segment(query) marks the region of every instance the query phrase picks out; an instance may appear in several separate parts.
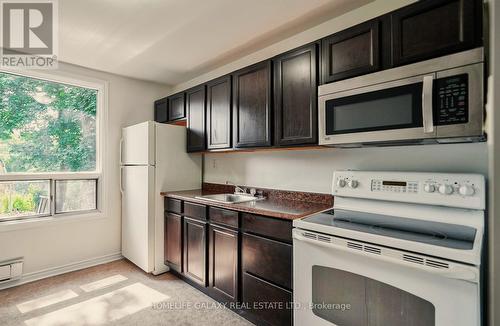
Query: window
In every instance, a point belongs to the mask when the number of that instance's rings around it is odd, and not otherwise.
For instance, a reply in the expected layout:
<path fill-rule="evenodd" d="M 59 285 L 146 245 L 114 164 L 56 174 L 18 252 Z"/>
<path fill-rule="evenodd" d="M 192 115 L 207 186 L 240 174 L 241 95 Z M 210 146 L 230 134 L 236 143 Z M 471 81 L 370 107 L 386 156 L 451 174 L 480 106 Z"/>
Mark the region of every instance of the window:
<path fill-rule="evenodd" d="M 100 205 L 98 194 L 102 177 L 99 149 L 99 129 L 100 103 L 102 103 L 102 85 L 93 87 L 90 83 L 50 79 L 37 76 L 19 75 L 0 71 L 0 222 L 14 220 L 72 213 L 97 211 Z"/>

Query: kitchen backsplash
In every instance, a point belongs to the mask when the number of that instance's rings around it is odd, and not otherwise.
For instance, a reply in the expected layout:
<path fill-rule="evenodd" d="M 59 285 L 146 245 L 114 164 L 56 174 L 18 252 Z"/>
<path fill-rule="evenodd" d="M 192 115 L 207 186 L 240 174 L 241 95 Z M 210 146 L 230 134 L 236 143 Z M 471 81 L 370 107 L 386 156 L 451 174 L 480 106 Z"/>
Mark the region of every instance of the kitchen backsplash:
<path fill-rule="evenodd" d="M 486 175 L 488 170 L 487 161 L 487 143 L 472 143 L 470 144 L 450 144 L 397 147 L 380 147 L 347 149 L 329 148 L 313 150 L 273 151 L 261 151 L 238 153 L 220 153 L 206 154 L 204 166 L 204 182 L 223 184 L 228 180 L 239 185 L 276 189 L 324 193 L 330 193 L 333 170 L 352 169 L 375 170 L 416 171 L 479 173 Z"/>

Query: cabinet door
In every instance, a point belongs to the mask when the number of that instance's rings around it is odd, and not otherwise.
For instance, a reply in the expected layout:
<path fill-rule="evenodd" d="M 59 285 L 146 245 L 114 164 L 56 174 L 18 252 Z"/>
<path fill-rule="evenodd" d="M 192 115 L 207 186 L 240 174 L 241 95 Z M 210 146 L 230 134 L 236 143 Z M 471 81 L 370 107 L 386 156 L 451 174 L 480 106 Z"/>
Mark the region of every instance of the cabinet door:
<path fill-rule="evenodd" d="M 168 265 L 175 270 L 182 273 L 182 217 L 179 215 L 171 213 L 165 213 L 165 246 L 164 253 L 167 266 Z"/>
<path fill-rule="evenodd" d="M 322 40 L 322 83 L 326 83 L 360 75 L 376 71 L 380 69 L 380 58 L 379 47 L 380 45 L 379 20 L 375 19 L 355 26 L 337 33 Z"/>
<path fill-rule="evenodd" d="M 225 76 L 207 84 L 207 149 L 217 149 L 230 148 L 232 144 L 231 139 L 232 135 L 231 120 L 231 111 L 232 107 L 231 98 L 231 76 Z"/>
<path fill-rule="evenodd" d="M 180 119 L 185 118 L 185 96 L 184 92 L 169 96 L 168 99 L 168 120 L 171 121 Z"/>
<path fill-rule="evenodd" d="M 271 61 L 266 61 L 243 69 L 233 74 L 233 136 L 234 146 L 238 148 L 245 147 L 271 146 L 271 134 Z"/>
<path fill-rule="evenodd" d="M 273 60 L 274 82 L 274 92 L 275 144 L 281 146 L 311 144 L 317 143 L 317 72 L 318 68 L 317 63 L 317 44 L 312 44 L 280 56 Z"/>
<path fill-rule="evenodd" d="M 206 247 L 206 234 L 207 228 L 205 223 L 185 217 L 184 218 L 184 237 L 183 241 L 184 251 L 183 271 L 184 275 L 202 286 L 206 286 L 206 254 L 207 256 Z"/>
<path fill-rule="evenodd" d="M 158 122 L 163 123 L 168 121 L 168 102 L 166 98 L 155 101 L 154 106 L 154 121 Z"/>
<path fill-rule="evenodd" d="M 481 32 L 482 1 L 472 0 L 436 0 L 432 1 L 421 1 L 391 13 L 392 27 L 393 53 L 393 61 L 396 66 L 443 55 L 471 48 L 480 44 Z"/>
<path fill-rule="evenodd" d="M 226 302 L 236 302 L 238 298 L 238 232 L 228 229 L 210 225 L 209 230 L 209 288 L 212 295 L 218 300 Z"/>
<path fill-rule="evenodd" d="M 206 106 L 205 91 L 205 84 L 187 91 L 186 94 L 187 120 L 187 152 L 205 151 L 205 110 Z"/>

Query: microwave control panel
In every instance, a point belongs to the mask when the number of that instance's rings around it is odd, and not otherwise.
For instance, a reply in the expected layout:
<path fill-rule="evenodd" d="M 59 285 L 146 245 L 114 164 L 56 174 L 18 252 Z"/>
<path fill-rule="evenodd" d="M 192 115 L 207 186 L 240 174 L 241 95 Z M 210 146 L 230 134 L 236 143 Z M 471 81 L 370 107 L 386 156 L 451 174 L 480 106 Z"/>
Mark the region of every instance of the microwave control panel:
<path fill-rule="evenodd" d="M 468 74 L 461 74 L 459 75 L 451 76 L 435 79 L 433 83 L 434 93 L 434 101 L 433 105 L 434 117 L 434 125 L 446 125 L 468 123 Z"/>

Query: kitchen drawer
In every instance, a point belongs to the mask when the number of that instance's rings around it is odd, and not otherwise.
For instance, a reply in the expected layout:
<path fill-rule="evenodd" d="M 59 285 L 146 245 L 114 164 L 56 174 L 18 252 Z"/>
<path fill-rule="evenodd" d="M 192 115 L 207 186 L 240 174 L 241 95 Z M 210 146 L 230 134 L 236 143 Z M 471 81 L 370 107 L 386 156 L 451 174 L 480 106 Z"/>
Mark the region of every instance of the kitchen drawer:
<path fill-rule="evenodd" d="M 227 226 L 231 227 L 238 228 L 239 224 L 238 219 L 238 212 L 219 208 L 213 207 L 209 207 L 209 214 L 210 222 Z"/>
<path fill-rule="evenodd" d="M 182 213 L 182 201 L 177 199 L 169 198 L 167 198 L 169 197 L 165 198 L 165 210 L 169 212 L 180 214 Z"/>
<path fill-rule="evenodd" d="M 242 227 L 243 231 L 264 236 L 291 243 L 292 241 L 292 221 L 265 217 L 247 213 L 242 213 Z"/>
<path fill-rule="evenodd" d="M 250 274 L 244 273 L 242 283 L 242 302 L 249 307 L 248 312 L 251 314 L 257 325 L 262 325 L 264 322 L 267 325 L 274 325 L 278 326 L 285 325 L 292 325 L 292 315 L 293 311 L 292 306 L 292 294 L 291 292 L 276 286 Z M 263 303 L 269 303 L 273 306 L 262 306 Z"/>
<path fill-rule="evenodd" d="M 206 220 L 206 206 L 204 205 L 187 202 L 184 202 L 184 215 L 193 218 L 204 220 Z"/>
<path fill-rule="evenodd" d="M 242 271 L 250 273 L 284 288 L 288 289 L 292 289 L 292 246 L 288 244 L 268 239 L 262 237 L 244 233 L 242 239 Z"/>

